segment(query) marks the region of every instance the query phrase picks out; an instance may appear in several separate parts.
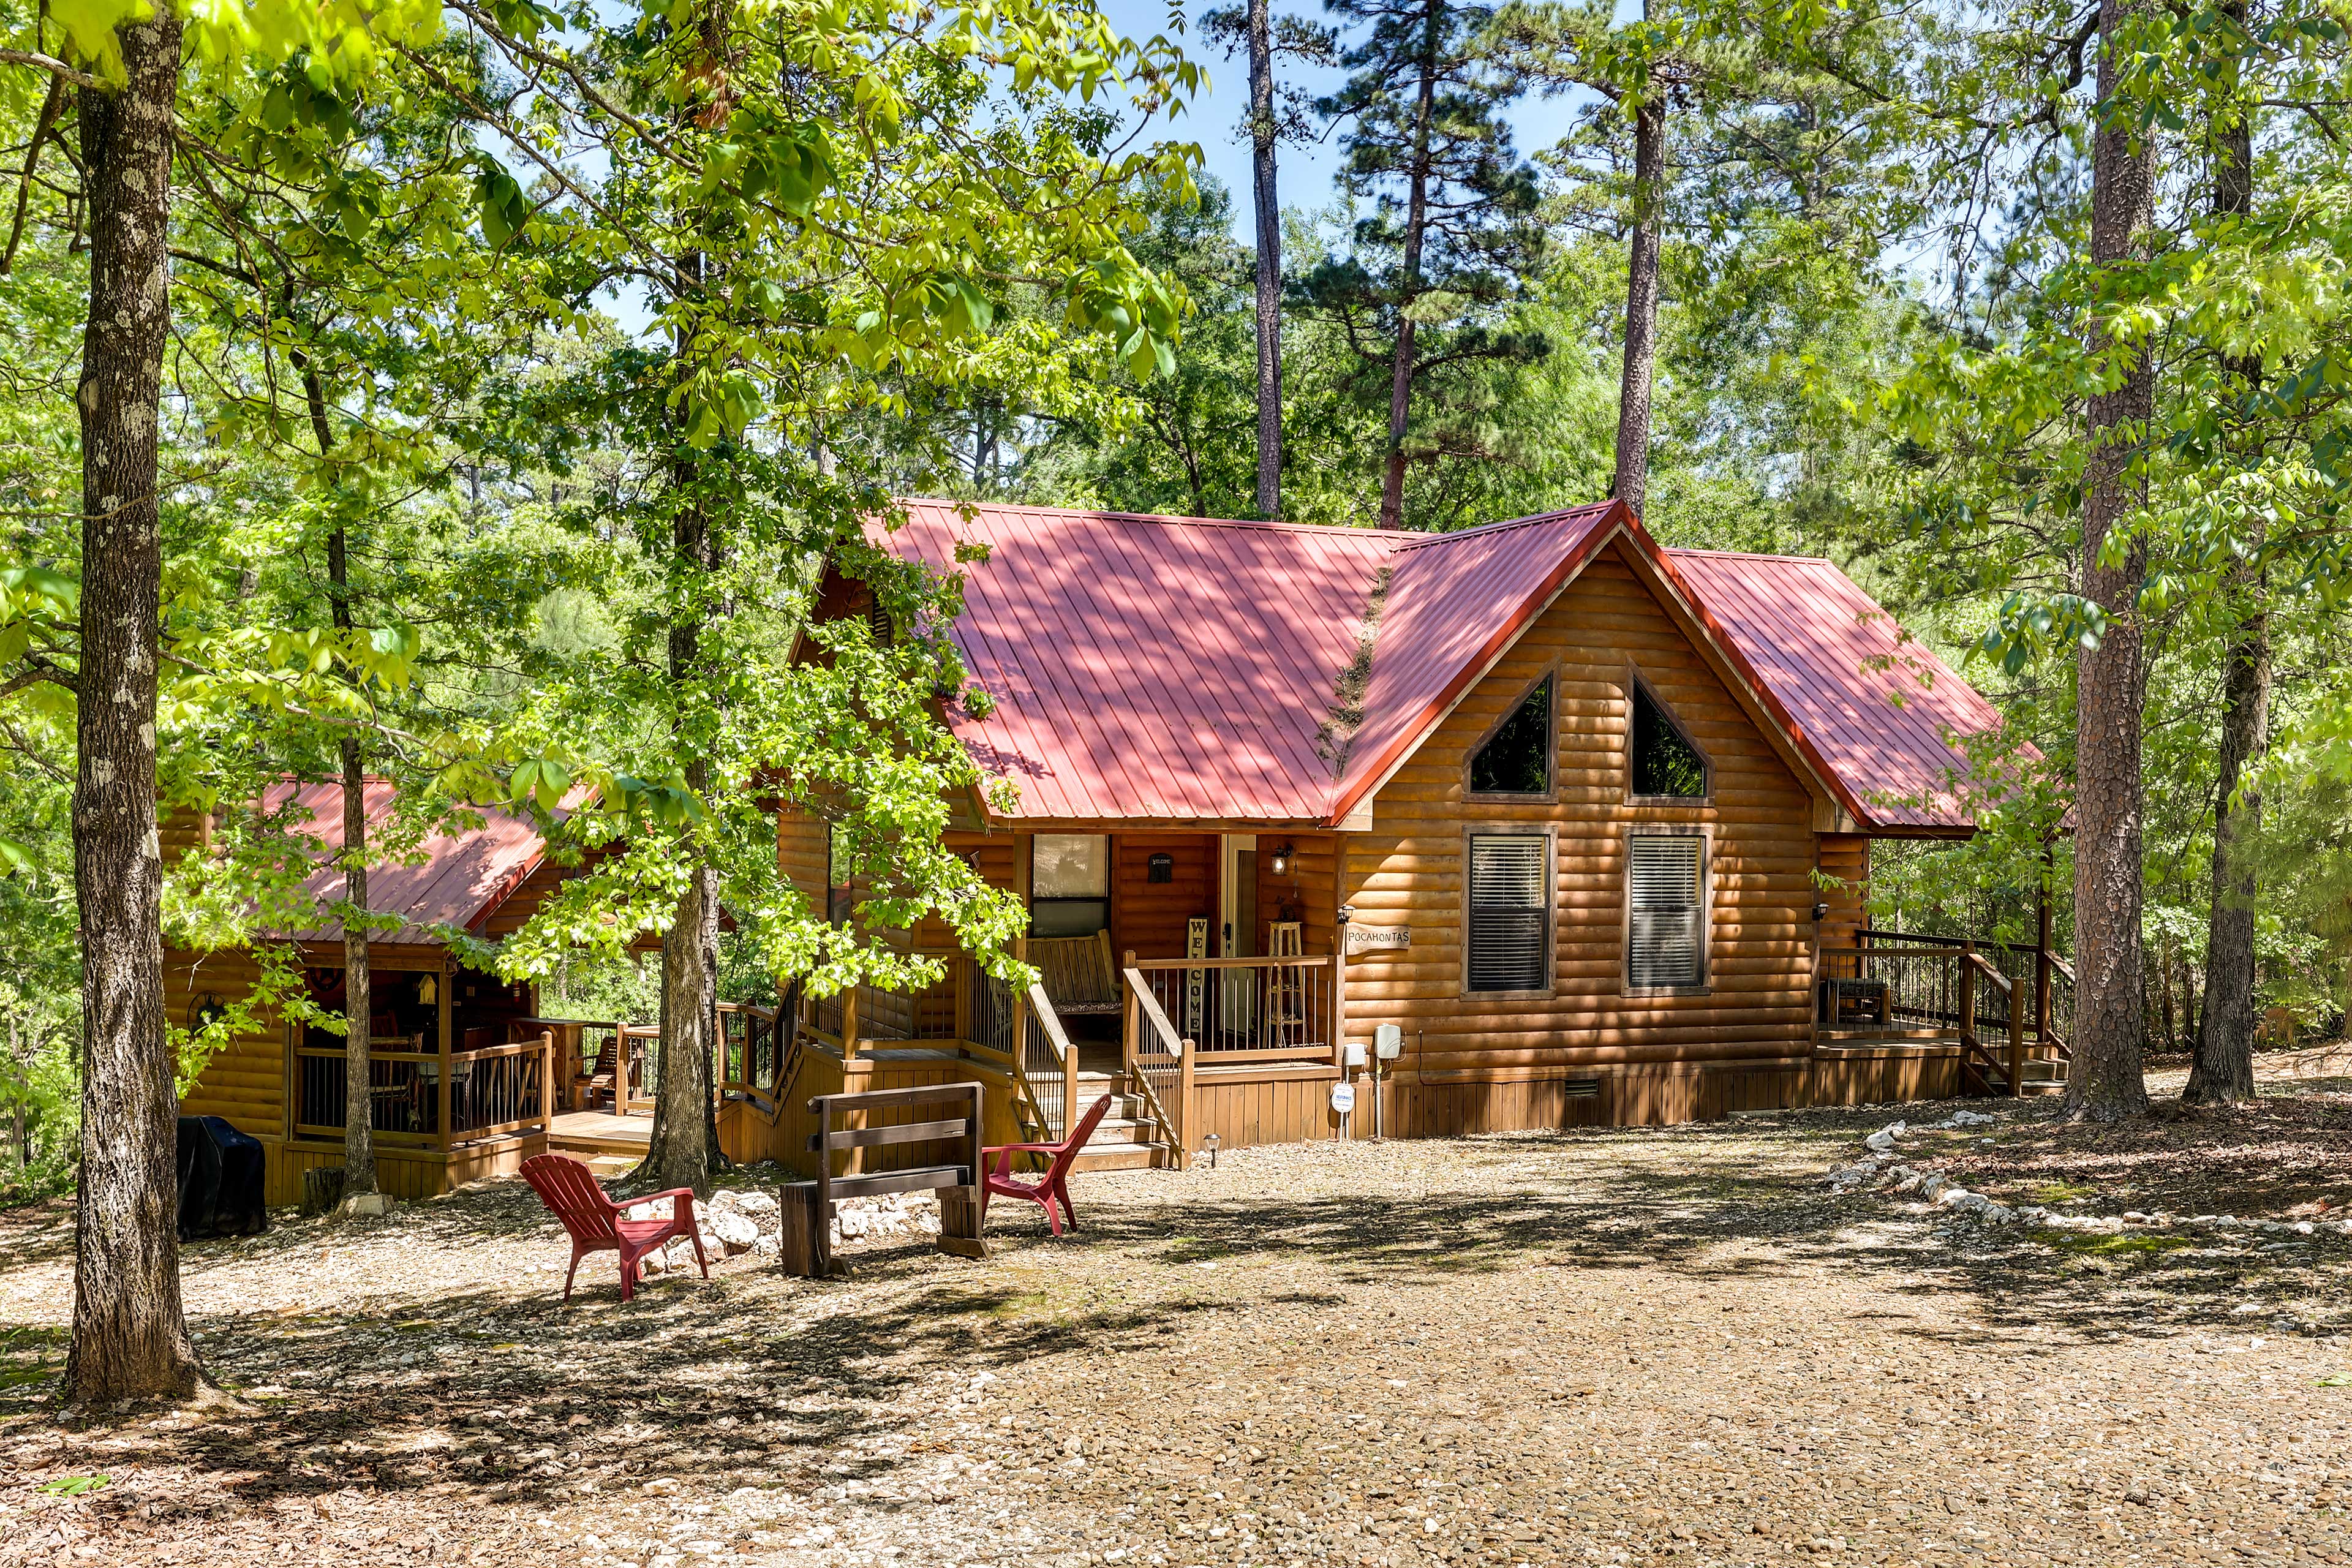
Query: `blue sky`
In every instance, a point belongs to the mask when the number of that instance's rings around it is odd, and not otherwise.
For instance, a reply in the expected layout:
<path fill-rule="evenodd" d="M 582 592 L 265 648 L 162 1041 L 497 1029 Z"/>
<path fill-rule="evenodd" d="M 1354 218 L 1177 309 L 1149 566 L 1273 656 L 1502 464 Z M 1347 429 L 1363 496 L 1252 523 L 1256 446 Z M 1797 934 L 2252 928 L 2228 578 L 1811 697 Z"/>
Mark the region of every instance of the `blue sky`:
<path fill-rule="evenodd" d="M 1238 132 L 1249 100 L 1246 58 L 1227 58 L 1199 32 L 1199 18 L 1215 7 L 1214 0 L 1181 0 L 1171 9 L 1184 19 L 1180 46 L 1209 72 L 1212 88 L 1171 121 L 1163 133 L 1171 139 L 1194 142 L 1202 150 L 1204 172 L 1217 178 L 1233 193 L 1235 232 L 1246 239 L 1252 225 L 1250 148 Z M 1319 208 L 1330 202 L 1339 160 L 1336 145 L 1327 142 L 1312 146 L 1284 145 L 1277 153 L 1279 185 L 1283 205 Z M 1568 132 L 1576 110 L 1570 99 L 1529 98 L 1514 106 L 1514 135 L 1523 157 L 1550 146 Z M 1106 15 L 1129 37 L 1141 39 L 1160 33 L 1174 37 L 1170 0 L 1099 0 Z M 1306 71 L 1286 61 L 1286 79 L 1314 93 L 1331 91 L 1344 77 L 1337 70 Z M 1326 16 L 1321 5 L 1276 2 L 1275 11 L 1320 20 Z"/>

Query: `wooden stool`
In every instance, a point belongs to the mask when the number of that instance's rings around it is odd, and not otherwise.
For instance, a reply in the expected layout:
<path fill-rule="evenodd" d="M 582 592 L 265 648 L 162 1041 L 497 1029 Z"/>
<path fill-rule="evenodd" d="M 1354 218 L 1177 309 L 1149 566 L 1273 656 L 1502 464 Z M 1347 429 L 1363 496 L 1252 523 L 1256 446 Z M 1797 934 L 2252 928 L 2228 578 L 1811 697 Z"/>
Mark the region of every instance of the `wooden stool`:
<path fill-rule="evenodd" d="M 1307 1022 L 1303 971 L 1294 967 L 1276 967 L 1268 970 L 1264 1045 L 1270 1049 L 1302 1044 L 1305 1040 Z M 1268 958 L 1303 958 L 1303 922 L 1277 921 L 1270 923 Z"/>

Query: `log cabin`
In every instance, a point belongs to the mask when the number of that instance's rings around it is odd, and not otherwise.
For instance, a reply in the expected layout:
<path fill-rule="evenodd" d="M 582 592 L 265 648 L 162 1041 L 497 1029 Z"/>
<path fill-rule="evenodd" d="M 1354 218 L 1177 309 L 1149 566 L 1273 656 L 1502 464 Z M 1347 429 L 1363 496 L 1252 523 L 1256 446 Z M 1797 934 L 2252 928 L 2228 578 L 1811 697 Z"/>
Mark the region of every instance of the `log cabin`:
<path fill-rule="evenodd" d="M 730 1151 L 803 1160 L 802 1097 L 970 1078 L 989 1082 L 997 1137 L 1056 1135 L 1100 1092 L 1118 1100 L 1088 1154 L 1093 1163 L 1178 1163 L 1205 1148 L 1337 1136 L 1419 1136 L 1708 1118 L 1737 1111 L 2041 1089 L 2063 1076 L 2063 964 L 2048 952 L 1870 933 L 1864 906 L 1872 840 L 1972 834 L 1962 741 L 1998 727 L 1998 713 L 1829 561 L 1662 548 L 1614 501 L 1442 534 L 915 500 L 869 533 L 883 549 L 963 578 L 963 612 L 949 629 L 990 710 L 941 713 L 987 775 L 1013 786 L 1013 808 L 961 801 L 949 843 L 1027 904 L 1036 987 L 1012 996 L 933 928 L 902 933 L 947 970 L 930 992 L 806 998 L 772 1084 L 730 1084 Z M 788 809 L 779 816 L 780 866 L 818 909 L 844 913 L 857 889 L 834 880 L 825 822 Z M 829 572 L 814 614 L 887 621 L 859 583 Z"/>
<path fill-rule="evenodd" d="M 492 942 L 519 929 L 568 875 L 534 824 L 510 814 L 483 809 L 478 825 L 426 835 L 413 862 L 370 868 L 368 907 L 400 922 L 371 936 L 370 1103 L 379 1186 L 394 1195 L 415 1200 L 518 1169 L 522 1160 L 554 1147 L 617 1167 L 642 1155 L 648 1138 L 646 1062 L 658 1031 L 623 1021 L 541 1017 L 538 985 L 507 981 L 466 963 L 452 945 L 452 931 Z M 210 1058 L 182 1103 L 183 1115 L 219 1115 L 265 1145 L 267 1201 L 276 1206 L 301 1201 L 306 1171 L 342 1165 L 347 1078 L 345 1037 L 271 1008 Z M 302 891 L 322 918 L 308 928 L 263 933 L 256 945 L 291 947 L 310 1003 L 329 1016 L 344 1011 L 344 931 L 323 912 L 345 895 L 346 875 L 329 862 L 342 847 L 341 784 L 283 784 L 257 803 L 266 815 L 283 812 L 318 865 Z M 260 981 L 257 948 L 165 952 L 165 1004 L 171 1021 L 192 1028 Z M 722 1007 L 730 1049 L 740 1058 L 772 1051 L 771 1009 Z M 167 858 L 207 852 L 216 818 L 167 818 L 160 836 Z M 375 838 L 396 805 L 394 785 L 379 778 L 367 784 L 362 808 Z M 738 1077 L 766 1075 L 764 1064 L 739 1068 Z"/>

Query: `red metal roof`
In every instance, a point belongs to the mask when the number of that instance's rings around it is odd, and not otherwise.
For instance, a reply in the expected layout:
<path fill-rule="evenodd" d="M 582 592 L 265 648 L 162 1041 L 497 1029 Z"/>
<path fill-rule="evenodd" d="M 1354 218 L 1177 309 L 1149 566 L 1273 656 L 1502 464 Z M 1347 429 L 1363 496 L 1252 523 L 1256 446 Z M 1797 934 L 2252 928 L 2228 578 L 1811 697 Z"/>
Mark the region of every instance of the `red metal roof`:
<path fill-rule="evenodd" d="M 952 502 L 903 502 L 909 523 L 884 542 L 898 554 L 953 571 L 957 542 L 986 542 L 990 560 L 966 567 L 965 611 L 951 629 L 971 676 L 995 701 L 987 719 L 955 714 L 950 722 L 983 767 L 1019 787 L 1019 818 L 1317 821 L 1327 811 L 1333 780 L 1317 745 L 1342 671 L 1353 658 L 1373 578 L 1401 536 L 1371 531 L 1020 507 L 983 507 L 967 521 Z"/>
<path fill-rule="evenodd" d="M 1964 832 L 1971 824 L 1944 786 L 1961 761 L 1942 738 L 1996 726 L 1999 715 L 1827 561 L 1660 550 L 1622 506 L 1607 502 L 1444 535 L 1035 508 L 909 500 L 905 527 L 877 541 L 902 557 L 965 574 L 965 611 L 950 629 L 972 677 L 995 701 L 985 719 L 953 711 L 949 722 L 984 769 L 1017 786 L 1017 821 L 1338 823 L 1394 769 L 1596 551 L 1614 537 L 1653 560 L 1824 783 L 1866 829 Z M 1355 731 L 1336 724 L 1342 681 L 1360 655 L 1375 597 L 1380 608 Z M 958 544 L 986 544 L 987 561 L 958 566 Z M 1932 805 L 1896 804 L 1934 794 Z"/>
<path fill-rule="evenodd" d="M 375 944 L 433 944 L 444 940 L 429 928 L 445 925 L 469 927 L 494 910 L 535 868 L 544 854 L 544 839 L 530 822 L 496 811 L 483 810 L 483 826 L 452 835 L 435 833 L 422 839 L 420 865 L 372 865 L 368 879 L 368 907 L 404 918 L 400 930 L 373 935 Z M 274 812 L 291 799 L 310 816 L 292 829 L 317 839 L 320 858 L 331 857 L 343 847 L 341 784 L 285 784 L 271 786 L 264 795 L 264 808 Z M 325 865 L 304 880 L 305 890 L 321 904 L 344 896 L 347 878 L 341 869 Z M 389 781 L 371 779 L 363 791 L 364 812 L 371 827 L 391 816 L 396 793 Z M 338 921 L 285 934 L 299 942 L 340 942 L 345 933 Z"/>
<path fill-rule="evenodd" d="M 1395 548 L 1386 563 L 1392 566 L 1362 702 L 1363 718 L 1351 739 L 1329 815 L 1342 818 L 1401 762 L 1581 566 L 1615 525 L 1630 524 L 1631 513 L 1612 501 L 1448 534 L 1414 534 Z"/>
<path fill-rule="evenodd" d="M 1971 815 L 1951 792 L 1952 774 L 1968 773 L 1967 762 L 1946 740 L 2000 728 L 1999 712 L 1828 560 L 1675 549 L 1666 552 L 1671 571 L 1721 641 L 1731 649 L 1790 733 L 1846 796 L 1847 808 L 1873 826 L 1899 831 L 1967 830 L 1974 826 Z"/>

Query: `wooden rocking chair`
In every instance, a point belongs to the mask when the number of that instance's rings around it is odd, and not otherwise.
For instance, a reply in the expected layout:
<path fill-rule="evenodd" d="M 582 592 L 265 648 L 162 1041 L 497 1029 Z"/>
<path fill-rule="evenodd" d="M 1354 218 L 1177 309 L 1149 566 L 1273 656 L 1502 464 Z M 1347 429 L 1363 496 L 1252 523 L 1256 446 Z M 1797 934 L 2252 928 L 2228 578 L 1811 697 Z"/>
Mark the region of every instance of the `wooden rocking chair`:
<path fill-rule="evenodd" d="M 587 1073 L 573 1079 L 574 1101 L 593 1109 L 599 1097 L 610 1101 L 614 1114 L 625 1114 L 626 1109 L 622 1030 L 617 1027 L 601 1047 Z"/>

